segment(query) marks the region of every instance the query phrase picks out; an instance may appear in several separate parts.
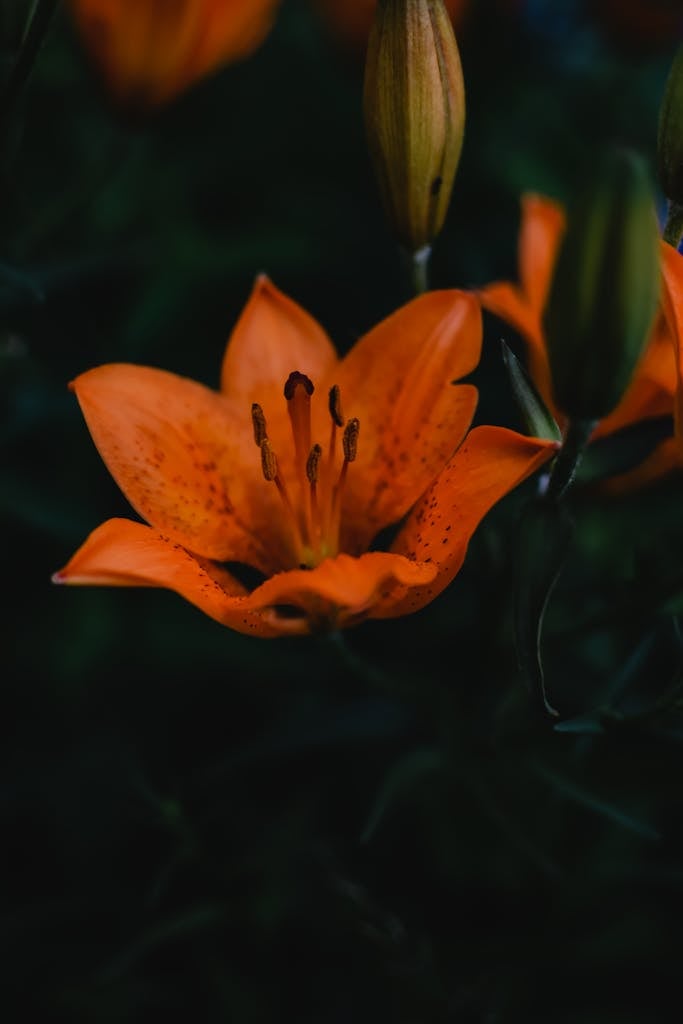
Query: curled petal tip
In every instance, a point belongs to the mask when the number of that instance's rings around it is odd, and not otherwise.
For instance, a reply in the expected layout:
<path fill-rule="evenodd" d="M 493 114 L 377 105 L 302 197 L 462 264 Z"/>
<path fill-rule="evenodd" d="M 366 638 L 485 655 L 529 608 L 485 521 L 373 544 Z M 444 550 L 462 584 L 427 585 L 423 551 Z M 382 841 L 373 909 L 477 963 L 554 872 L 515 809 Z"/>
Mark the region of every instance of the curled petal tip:
<path fill-rule="evenodd" d="M 51 578 L 51 582 L 55 584 L 62 584 L 66 583 L 66 577 L 61 570 L 52 574 Z"/>

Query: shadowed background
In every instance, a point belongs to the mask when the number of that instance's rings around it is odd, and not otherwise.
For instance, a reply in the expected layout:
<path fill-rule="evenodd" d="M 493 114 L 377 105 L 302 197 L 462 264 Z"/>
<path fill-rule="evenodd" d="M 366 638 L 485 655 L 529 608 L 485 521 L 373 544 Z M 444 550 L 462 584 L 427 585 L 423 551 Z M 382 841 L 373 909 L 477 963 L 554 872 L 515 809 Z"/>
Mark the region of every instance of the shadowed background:
<path fill-rule="evenodd" d="M 319 319 L 341 351 L 410 296 L 401 263 L 385 225 L 366 151 L 361 112 L 363 54 L 342 41 L 312 2 L 284 0 L 271 35 L 252 57 L 218 71 L 151 116 L 125 117 L 109 103 L 64 9 L 58 10 L 29 82 L 3 125 L 0 177 L 0 505 L 4 578 L 0 768 L 2 997 L 7 1022 L 35 1013 L 42 1022 L 173 1021 L 339 1024 L 348 1021 L 594 1024 L 651 1024 L 677 992 L 682 888 L 681 719 L 675 687 L 681 677 L 681 477 L 619 500 L 577 490 L 570 503 L 578 527 L 572 554 L 549 603 L 544 632 L 545 681 L 565 720 L 558 729 L 539 715 L 517 672 L 511 627 L 512 531 L 531 480 L 494 509 L 474 537 L 463 572 L 435 603 L 406 620 L 360 625 L 340 647 L 325 639 L 262 641 L 230 633 L 167 591 L 55 588 L 49 579 L 97 524 L 130 509 L 99 459 L 67 382 L 99 362 L 132 361 L 168 369 L 216 387 L 225 341 L 260 271 Z M 565 201 L 600 140 L 629 143 L 654 166 L 657 108 L 681 31 L 677 4 L 470 0 L 457 22 L 468 104 L 464 149 L 446 227 L 433 248 L 432 287 L 472 287 L 515 275 L 519 194 L 534 189 Z M 476 422 L 522 427 L 507 386 L 498 339 L 515 335 L 487 315 Z"/>

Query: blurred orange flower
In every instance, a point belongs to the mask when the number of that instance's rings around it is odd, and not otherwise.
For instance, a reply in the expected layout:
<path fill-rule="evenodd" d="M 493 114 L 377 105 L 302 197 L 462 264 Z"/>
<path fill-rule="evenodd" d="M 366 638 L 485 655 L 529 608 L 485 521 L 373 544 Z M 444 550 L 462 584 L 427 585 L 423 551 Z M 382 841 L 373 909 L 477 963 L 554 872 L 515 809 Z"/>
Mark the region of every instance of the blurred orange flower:
<path fill-rule="evenodd" d="M 590 438 L 597 439 L 646 419 L 672 415 L 674 419 L 673 435 L 661 443 L 639 466 L 611 481 L 613 489 L 624 489 L 645 484 L 683 465 L 683 256 L 663 240 L 661 246 L 662 288 L 661 308 L 647 345 L 628 389 L 615 409 L 599 423 Z M 482 289 L 478 294 L 484 307 L 511 325 L 526 342 L 529 371 L 541 395 L 561 427 L 566 419 L 554 403 L 548 357 L 542 322 L 543 313 L 552 277 L 555 260 L 565 225 L 565 215 L 562 206 L 551 199 L 530 192 L 521 199 L 522 212 L 518 247 L 519 283 L 497 282 Z"/>
<path fill-rule="evenodd" d="M 409 302 L 370 331 L 340 360 L 322 327 L 262 276 L 258 280 L 225 350 L 219 392 L 162 370 L 125 364 L 105 365 L 82 374 L 72 384 L 95 444 L 120 487 L 145 523 L 115 518 L 98 527 L 54 579 L 65 583 L 163 587 L 174 590 L 214 619 L 238 631 L 268 637 L 349 626 L 368 618 L 394 617 L 420 609 L 438 595 L 462 566 L 470 537 L 485 514 L 504 495 L 555 454 L 558 446 L 497 427 L 481 426 L 467 434 L 477 402 L 476 387 L 453 383 L 476 368 L 481 348 L 481 309 L 475 296 L 455 290 L 433 291 Z M 400 523 L 387 551 L 371 547 L 382 529 Z M 238 564 L 258 571 L 264 580 L 252 589 L 240 581 Z"/>
<path fill-rule="evenodd" d="M 223 64 L 248 56 L 260 45 L 271 27 L 279 0 L 67 0 L 75 23 L 84 43 L 108 90 L 117 102 L 137 107 L 154 107 L 169 101 L 198 80 Z"/>
<path fill-rule="evenodd" d="M 378 0 L 313 0 L 314 5 L 318 8 L 339 38 L 353 49 L 359 51 L 363 50 L 367 41 Z M 469 6 L 470 0 L 444 0 L 444 4 L 450 15 L 456 29 L 464 17 L 466 10 Z"/>

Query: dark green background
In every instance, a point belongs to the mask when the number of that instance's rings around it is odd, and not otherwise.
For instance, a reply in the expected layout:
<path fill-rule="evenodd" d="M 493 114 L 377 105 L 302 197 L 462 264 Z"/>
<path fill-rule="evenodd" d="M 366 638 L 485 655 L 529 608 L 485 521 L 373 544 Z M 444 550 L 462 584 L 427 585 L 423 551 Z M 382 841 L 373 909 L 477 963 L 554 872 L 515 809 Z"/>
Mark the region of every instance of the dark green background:
<path fill-rule="evenodd" d="M 678 1017 L 683 876 L 682 725 L 675 688 L 681 681 L 682 477 L 617 501 L 578 487 L 569 503 L 577 527 L 572 552 L 549 603 L 543 639 L 548 694 L 563 716 L 559 728 L 540 714 L 517 671 L 511 617 L 516 516 L 534 488 L 531 480 L 494 509 L 474 537 L 464 570 L 435 603 L 409 619 L 358 626 L 342 649 L 325 640 L 265 641 L 230 633 L 167 591 L 54 588 L 49 579 L 98 523 L 130 512 L 95 450 L 67 381 L 95 364 L 123 360 L 163 367 L 216 387 L 224 343 L 260 271 L 320 319 L 341 350 L 409 297 L 401 263 L 383 220 L 365 148 L 361 113 L 362 57 L 343 50 L 309 3 L 284 0 L 273 33 L 254 56 L 207 79 L 153 117 L 125 119 L 106 102 L 64 11 L 58 12 L 22 97 L 3 124 L 0 182 L 0 386 L 3 603 L 0 701 L 0 1013 L 5 1021 L 134 1024 L 147 1021 L 453 1024 L 650 1024 Z M 515 272 L 519 193 L 534 188 L 565 200 L 603 140 L 631 144 L 654 166 L 657 109 L 678 38 L 651 31 L 666 2 L 620 5 L 644 11 L 642 25 L 618 32 L 607 3 L 472 1 L 459 35 L 469 105 L 465 144 L 447 224 L 432 254 L 433 287 L 473 287 Z M 487 316 L 477 421 L 521 427 L 500 360 L 499 337 L 513 334 Z"/>

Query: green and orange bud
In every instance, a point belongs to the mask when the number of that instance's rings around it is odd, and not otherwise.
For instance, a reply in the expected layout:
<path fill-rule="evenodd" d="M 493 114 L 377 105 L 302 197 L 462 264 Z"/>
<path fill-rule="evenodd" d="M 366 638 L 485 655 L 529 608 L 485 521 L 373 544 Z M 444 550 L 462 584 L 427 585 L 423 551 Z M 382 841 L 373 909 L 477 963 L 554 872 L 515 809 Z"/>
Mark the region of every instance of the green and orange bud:
<path fill-rule="evenodd" d="M 400 243 L 412 254 L 429 246 L 443 226 L 462 149 L 465 119 L 465 94 L 461 63 L 452 23 L 442 0 L 379 0 L 367 48 L 364 85 L 364 114 L 369 149 L 387 218 Z"/>
<path fill-rule="evenodd" d="M 578 195 L 558 255 L 544 318 L 555 403 L 572 421 L 598 421 L 612 411 L 623 395 L 644 348 L 656 315 L 660 286 L 659 230 L 656 216 L 652 185 L 645 163 L 633 152 L 617 149 L 607 151 Z"/>
<path fill-rule="evenodd" d="M 658 177 L 664 195 L 671 201 L 683 205 L 683 44 L 676 54 L 668 76 L 659 112 L 657 150 Z"/>

